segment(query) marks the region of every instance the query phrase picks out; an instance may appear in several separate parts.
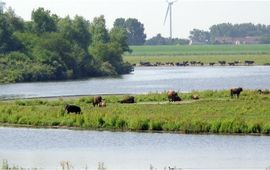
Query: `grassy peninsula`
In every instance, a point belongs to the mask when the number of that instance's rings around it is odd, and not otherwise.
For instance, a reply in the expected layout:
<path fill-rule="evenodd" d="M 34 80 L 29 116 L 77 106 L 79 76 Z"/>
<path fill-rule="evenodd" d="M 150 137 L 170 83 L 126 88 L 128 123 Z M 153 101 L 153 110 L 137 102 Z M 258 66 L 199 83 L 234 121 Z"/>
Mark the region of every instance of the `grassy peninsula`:
<path fill-rule="evenodd" d="M 233 133 L 242 134 L 270 134 L 270 94 L 259 94 L 255 91 L 244 90 L 239 99 L 231 99 L 227 90 L 222 91 L 205 91 L 179 94 L 184 101 L 177 103 L 168 103 L 166 93 L 153 93 L 142 95 L 135 95 L 136 100 L 136 104 L 121 104 L 116 102 L 124 97 L 122 96 L 104 96 L 108 106 L 103 108 L 93 107 L 91 104 L 92 97 L 82 97 L 75 99 L 68 99 L 60 98 L 55 100 L 41 99 L 22 100 L 12 101 L 0 101 L 0 121 L 1 125 L 16 126 L 43 127 L 72 128 L 103 130 L 138 131 L 164 131 L 180 133 L 206 133 L 229 134 Z M 64 109 L 66 103 L 79 105 L 83 112 L 81 115 L 71 114 L 67 114 Z M 191 100 L 191 94 L 196 94 L 200 96 L 200 100 Z"/>

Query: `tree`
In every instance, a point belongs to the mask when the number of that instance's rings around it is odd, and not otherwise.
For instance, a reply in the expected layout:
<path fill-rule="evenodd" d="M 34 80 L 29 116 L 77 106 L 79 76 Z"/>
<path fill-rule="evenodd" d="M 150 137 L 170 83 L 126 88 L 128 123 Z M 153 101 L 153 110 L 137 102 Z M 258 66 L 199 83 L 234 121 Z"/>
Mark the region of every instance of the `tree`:
<path fill-rule="evenodd" d="M 119 28 L 126 29 L 126 23 L 124 22 L 126 22 L 124 18 L 117 18 L 114 22 L 113 27 L 115 28 Z"/>
<path fill-rule="evenodd" d="M 144 35 L 144 25 L 138 21 L 139 20 L 132 18 L 130 18 L 126 20 L 126 27 L 128 34 L 128 44 L 131 45 L 143 45 L 145 43 L 146 35 L 145 33 Z"/>
<path fill-rule="evenodd" d="M 44 8 L 38 8 L 37 10 L 33 10 L 32 12 L 31 19 L 32 19 L 34 23 L 33 27 L 34 31 L 38 34 L 41 34 L 45 32 L 55 32 L 57 27 L 56 25 L 57 19 L 56 15 L 51 15 L 49 10 L 44 10 Z"/>
<path fill-rule="evenodd" d="M 101 17 L 95 17 L 91 25 L 90 26 L 90 32 L 92 36 L 91 39 L 92 37 L 92 44 L 95 45 L 101 43 L 105 43 L 109 42 L 109 38 L 108 31 L 106 28 L 106 26 L 105 19 L 103 15 L 99 16 Z"/>
<path fill-rule="evenodd" d="M 146 40 L 145 44 L 148 45 L 180 45 L 178 44 L 184 45 L 189 44 L 189 40 L 187 39 L 171 38 L 173 39 L 162 37 L 162 35 L 161 34 L 157 34 L 157 35 L 147 40 Z"/>
<path fill-rule="evenodd" d="M 101 63 L 101 69 L 105 71 L 108 74 L 118 74 L 130 72 L 131 68 L 133 68 L 129 65 L 123 63 L 122 54 L 127 51 L 131 51 L 130 50 L 127 43 L 127 33 L 125 29 L 117 27 L 113 28 L 110 32 L 106 29 L 106 26 L 104 16 L 100 16 L 100 17 L 94 19 L 93 23 L 91 25 L 90 29 L 92 36 L 92 43 L 90 47 L 90 53 L 93 55 L 97 62 Z"/>
<path fill-rule="evenodd" d="M 9 9 L 5 12 L 6 20 L 10 27 L 10 31 L 13 32 L 17 31 L 21 32 L 24 31 L 24 22 L 22 18 L 16 16 L 16 15 L 13 9 L 11 8 L 7 8 Z"/>
<path fill-rule="evenodd" d="M 131 45 L 143 45 L 145 43 L 146 35 L 145 33 L 144 35 L 144 25 L 136 19 L 134 18 L 130 18 L 126 20 L 123 18 L 119 18 L 115 20 L 114 25 L 115 28 L 121 28 L 126 30 L 127 31 L 128 39 L 128 44 Z"/>
<path fill-rule="evenodd" d="M 13 34 L 11 26 L 8 22 L 7 18 L 5 14 L 0 14 L 0 53 L 7 53 L 11 51 L 20 50 L 22 47 L 21 43 L 13 36 Z"/>
<path fill-rule="evenodd" d="M 75 16 L 74 20 L 72 20 L 68 17 L 66 17 L 62 19 L 59 20 L 58 24 L 58 28 L 59 32 L 63 35 L 63 37 L 70 41 L 75 42 L 82 48 L 86 50 L 87 50 L 91 42 L 91 35 L 89 31 L 90 23 L 84 19 L 85 18 L 79 16 Z"/>
<path fill-rule="evenodd" d="M 190 35 L 189 37 L 192 41 L 193 42 L 201 43 L 206 44 L 210 43 L 210 33 L 207 31 L 205 31 L 197 29 L 192 29 L 194 30 L 190 31 Z"/>

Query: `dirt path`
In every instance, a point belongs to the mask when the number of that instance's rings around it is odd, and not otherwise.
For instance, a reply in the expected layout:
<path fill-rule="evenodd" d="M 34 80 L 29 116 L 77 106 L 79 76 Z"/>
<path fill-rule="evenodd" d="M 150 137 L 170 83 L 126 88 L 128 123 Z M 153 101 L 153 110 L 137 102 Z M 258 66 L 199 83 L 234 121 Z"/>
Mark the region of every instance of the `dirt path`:
<path fill-rule="evenodd" d="M 172 104 L 176 104 L 177 105 L 182 104 L 186 104 L 193 103 L 198 101 L 200 100 L 185 100 L 187 101 L 174 102 L 164 101 L 158 102 L 160 101 L 146 102 L 139 102 L 136 104 L 142 104 L 147 105 L 147 104 L 151 105 L 156 104 L 170 104 L 168 103 Z"/>

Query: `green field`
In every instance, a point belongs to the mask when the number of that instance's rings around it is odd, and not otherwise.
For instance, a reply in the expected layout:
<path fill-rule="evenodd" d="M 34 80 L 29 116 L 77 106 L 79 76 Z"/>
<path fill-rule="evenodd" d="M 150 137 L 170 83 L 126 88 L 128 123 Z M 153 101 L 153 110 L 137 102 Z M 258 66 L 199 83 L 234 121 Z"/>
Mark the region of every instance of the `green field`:
<path fill-rule="evenodd" d="M 213 62 L 217 62 L 221 60 L 224 60 L 228 62 L 238 61 L 253 60 L 256 64 L 261 65 L 270 63 L 270 45 L 209 45 L 194 45 L 190 46 L 186 45 L 185 46 L 178 45 L 174 46 L 130 46 L 133 51 L 131 54 L 126 53 L 124 56 L 124 60 L 129 62 L 133 64 L 139 63 L 140 61 L 144 61 L 144 62 L 148 61 L 153 63 L 158 62 L 172 62 L 193 61 L 191 60 L 197 61 L 201 61 L 205 63 Z"/>
<path fill-rule="evenodd" d="M 91 97 L 83 97 L 76 99 L 65 99 L 47 100 L 45 99 L 9 101 L 4 101 L 0 102 L 0 121 L 1 125 L 13 126 L 48 127 L 78 128 L 87 129 L 112 130 L 137 131 L 165 131 L 181 133 L 241 133 L 248 134 L 252 133 L 259 134 L 265 134 L 269 135 L 270 131 L 270 95 L 261 95 L 254 91 L 245 90 L 239 99 L 231 99 L 228 91 L 212 91 L 194 92 L 191 94 L 198 94 L 201 98 L 195 101 L 190 98 L 191 93 L 179 94 L 183 100 L 179 103 L 168 103 L 167 98 L 165 93 L 157 94 L 157 93 L 142 95 L 135 95 L 137 104 L 121 104 L 117 102 L 124 96 L 105 96 L 107 107 L 103 108 L 94 108 L 91 104 Z M 79 115 L 65 113 L 64 106 L 66 103 L 79 105 L 82 109 L 83 114 Z"/>

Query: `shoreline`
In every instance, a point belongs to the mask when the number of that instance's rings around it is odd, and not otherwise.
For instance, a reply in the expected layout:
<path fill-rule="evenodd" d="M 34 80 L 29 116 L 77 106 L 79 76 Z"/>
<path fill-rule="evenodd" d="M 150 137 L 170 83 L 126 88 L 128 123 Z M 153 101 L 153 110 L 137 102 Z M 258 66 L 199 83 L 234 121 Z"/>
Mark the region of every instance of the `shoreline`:
<path fill-rule="evenodd" d="M 106 132 L 115 132 L 126 133 L 130 132 L 131 133 L 137 133 L 156 134 L 173 134 L 192 135 L 204 135 L 208 136 L 208 135 L 227 136 L 270 136 L 270 132 L 269 134 L 247 133 L 213 133 L 207 132 L 209 133 L 204 132 L 196 133 L 187 133 L 183 131 L 168 131 L 162 130 L 164 131 L 148 130 L 127 130 L 113 129 L 109 129 L 103 128 L 105 129 L 99 128 L 101 129 L 89 128 L 74 127 L 62 126 L 43 126 L 43 127 L 31 125 L 27 125 L 11 124 L 0 123 L 0 128 L 16 128 L 35 129 L 54 130 L 62 130 L 81 131 L 87 131 Z"/>
<path fill-rule="evenodd" d="M 270 66 L 270 63 L 260 64 L 245 65 L 241 64 L 243 65 L 221 65 L 217 64 L 213 65 L 174 65 L 176 64 L 172 65 L 156 65 L 152 63 L 151 64 L 153 65 L 141 65 L 139 63 L 132 65 L 136 68 L 137 67 L 182 67 L 180 68 L 189 67 L 249 67 L 262 66 L 266 66 L 264 67 Z"/>
<path fill-rule="evenodd" d="M 65 99 L 76 99 L 84 97 L 88 97 L 101 96 L 116 96 L 133 95 L 137 95 L 135 94 L 130 94 L 121 93 L 117 94 L 94 94 L 78 95 L 72 95 L 56 96 L 50 96 L 34 97 L 27 97 L 11 98 L 1 98 L 1 95 L 0 98 L 0 102 L 3 101 L 8 101 L 25 100 L 37 100 L 39 99 L 44 100 L 42 99 L 46 100 L 50 100 Z"/>

